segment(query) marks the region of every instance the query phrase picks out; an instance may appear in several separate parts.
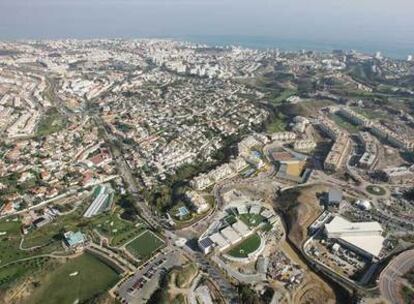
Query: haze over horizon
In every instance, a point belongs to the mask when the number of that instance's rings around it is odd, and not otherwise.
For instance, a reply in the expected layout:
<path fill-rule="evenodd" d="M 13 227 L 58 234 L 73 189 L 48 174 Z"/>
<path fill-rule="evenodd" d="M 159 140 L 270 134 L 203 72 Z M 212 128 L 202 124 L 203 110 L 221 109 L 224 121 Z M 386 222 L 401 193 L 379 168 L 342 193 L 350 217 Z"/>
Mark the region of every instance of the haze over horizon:
<path fill-rule="evenodd" d="M 120 37 L 127 38 L 160 37 L 186 38 L 191 37 L 231 37 L 231 41 L 237 41 L 238 37 L 250 37 L 274 40 L 275 47 L 279 41 L 294 41 L 295 47 L 323 44 L 330 47 L 338 47 L 372 50 L 383 48 L 391 52 L 395 49 L 402 54 L 414 53 L 414 19 L 412 15 L 414 8 L 414 2 L 407 0 L 396 0 L 391 2 L 386 0 L 343 0 L 337 1 L 315 0 L 310 3 L 304 0 L 283 1 L 213 0 L 95 0 L 84 1 L 78 0 L 2 0 L 0 4 L 0 39 L 48 39 L 71 38 L 109 38 Z"/>

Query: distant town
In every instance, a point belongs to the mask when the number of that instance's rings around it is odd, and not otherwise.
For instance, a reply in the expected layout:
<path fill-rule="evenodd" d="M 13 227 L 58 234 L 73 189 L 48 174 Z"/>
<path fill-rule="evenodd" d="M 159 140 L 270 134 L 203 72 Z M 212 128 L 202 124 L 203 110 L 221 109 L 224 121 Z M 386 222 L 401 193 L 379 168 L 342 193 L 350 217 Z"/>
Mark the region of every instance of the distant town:
<path fill-rule="evenodd" d="M 249 49 L 235 46 L 222 47 L 160 39 L 97 39 L 91 40 L 0 41 L 0 268 L 0 303 L 138 304 L 145 303 L 205 304 L 216 303 L 371 303 L 413 304 L 414 292 L 414 61 L 411 55 L 405 60 L 390 59 L 381 55 L 339 50 L 328 53 Z"/>

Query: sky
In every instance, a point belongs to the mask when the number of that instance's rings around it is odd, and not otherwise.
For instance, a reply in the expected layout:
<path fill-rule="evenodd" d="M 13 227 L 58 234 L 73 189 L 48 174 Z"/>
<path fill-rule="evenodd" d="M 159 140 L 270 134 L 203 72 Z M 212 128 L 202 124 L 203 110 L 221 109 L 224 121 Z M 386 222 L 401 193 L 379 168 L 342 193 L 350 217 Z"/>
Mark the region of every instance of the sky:
<path fill-rule="evenodd" d="M 190 0 L 0 0 L 0 39 L 41 38 L 102 38 L 123 37 L 127 38 L 156 37 L 225 36 L 240 37 L 265 37 L 277 39 L 291 39 L 297 41 L 305 41 L 350 45 L 371 44 L 376 47 L 385 46 L 389 48 L 396 47 L 414 51 L 414 0 L 408 0 Z"/>

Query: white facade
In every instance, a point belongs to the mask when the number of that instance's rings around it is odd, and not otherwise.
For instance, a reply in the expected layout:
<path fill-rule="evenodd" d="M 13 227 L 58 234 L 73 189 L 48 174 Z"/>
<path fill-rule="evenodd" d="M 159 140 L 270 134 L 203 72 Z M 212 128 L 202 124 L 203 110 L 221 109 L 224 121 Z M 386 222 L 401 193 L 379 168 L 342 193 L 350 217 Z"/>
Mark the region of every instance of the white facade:
<path fill-rule="evenodd" d="M 381 226 L 378 222 L 351 222 L 344 218 L 336 215 L 329 223 L 325 224 L 325 232 L 328 238 L 336 239 L 343 244 L 364 254 L 370 256 L 378 256 L 381 250 L 384 239 L 382 235 L 383 230 Z"/>

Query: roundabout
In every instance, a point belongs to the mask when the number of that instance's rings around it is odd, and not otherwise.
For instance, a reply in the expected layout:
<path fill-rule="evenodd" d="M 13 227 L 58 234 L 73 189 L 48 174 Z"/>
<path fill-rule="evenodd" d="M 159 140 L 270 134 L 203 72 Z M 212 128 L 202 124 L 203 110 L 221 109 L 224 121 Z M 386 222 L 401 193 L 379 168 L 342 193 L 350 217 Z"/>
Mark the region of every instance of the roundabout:
<path fill-rule="evenodd" d="M 366 187 L 366 190 L 369 194 L 378 196 L 382 196 L 386 194 L 386 190 L 383 188 L 379 186 L 375 185 L 370 185 Z"/>

